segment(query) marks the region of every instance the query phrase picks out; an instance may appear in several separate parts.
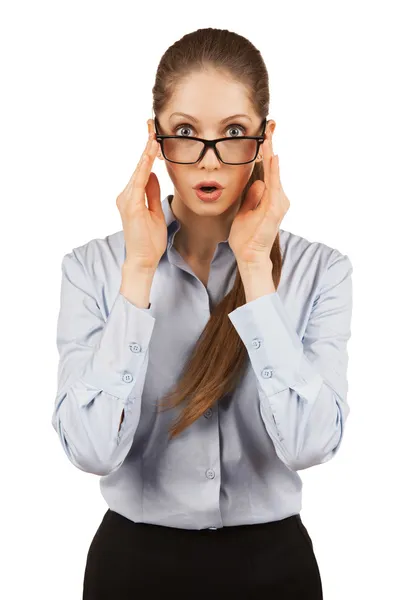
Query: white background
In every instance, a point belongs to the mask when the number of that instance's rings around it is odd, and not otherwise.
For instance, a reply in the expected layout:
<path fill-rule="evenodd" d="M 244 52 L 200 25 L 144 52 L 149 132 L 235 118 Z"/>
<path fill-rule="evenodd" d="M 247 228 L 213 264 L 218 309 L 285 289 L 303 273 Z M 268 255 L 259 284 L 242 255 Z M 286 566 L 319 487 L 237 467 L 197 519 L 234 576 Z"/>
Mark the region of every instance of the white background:
<path fill-rule="evenodd" d="M 399 156 L 398 23 L 395 17 L 396 2 L 215 2 L 111 2 L 87 1 L 17 2 L 2 2 L 0 11 L 1 101 L 1 346 L 3 351 L 1 386 L 1 549 L 2 555 L 0 595 L 5 600 L 32 598 L 65 600 L 80 599 L 87 551 L 107 507 L 99 490 L 99 477 L 77 470 L 67 459 L 50 421 L 55 398 L 58 356 L 55 341 L 63 255 L 75 247 L 123 228 L 115 201 L 135 168 L 147 140 L 146 120 L 151 117 L 151 91 L 158 62 L 168 46 L 190 31 L 208 26 L 229 29 L 247 37 L 262 53 L 269 73 L 271 100 L 269 118 L 275 119 L 274 150 L 279 154 L 282 185 L 292 204 L 281 226 L 308 239 L 322 242 L 350 256 L 353 266 L 354 301 L 348 377 L 350 413 L 341 450 L 332 462 L 300 472 L 304 483 L 302 518 L 313 540 L 323 582 L 325 600 L 400 598 L 398 573 L 399 557 L 399 333 Z M 161 183 L 162 198 L 174 191 L 163 162 L 155 161 L 154 169 Z M 199 577 L 206 577 L 208 565 L 199 566 Z"/>

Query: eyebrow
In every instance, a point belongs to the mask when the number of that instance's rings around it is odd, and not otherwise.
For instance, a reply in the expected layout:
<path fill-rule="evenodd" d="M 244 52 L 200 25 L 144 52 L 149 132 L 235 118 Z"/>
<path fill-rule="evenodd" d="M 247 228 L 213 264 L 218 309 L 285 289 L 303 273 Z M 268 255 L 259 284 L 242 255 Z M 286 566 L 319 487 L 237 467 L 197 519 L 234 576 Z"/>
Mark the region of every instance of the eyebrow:
<path fill-rule="evenodd" d="M 246 114 L 235 114 L 221 120 L 220 123 L 223 124 L 235 118 L 239 117 L 243 117 L 247 119 L 251 122 L 253 120 Z M 175 112 L 170 115 L 170 121 L 173 116 L 179 116 L 179 115 L 189 119 L 195 122 L 195 123 L 199 123 L 198 119 L 188 114 L 180 112 Z"/>

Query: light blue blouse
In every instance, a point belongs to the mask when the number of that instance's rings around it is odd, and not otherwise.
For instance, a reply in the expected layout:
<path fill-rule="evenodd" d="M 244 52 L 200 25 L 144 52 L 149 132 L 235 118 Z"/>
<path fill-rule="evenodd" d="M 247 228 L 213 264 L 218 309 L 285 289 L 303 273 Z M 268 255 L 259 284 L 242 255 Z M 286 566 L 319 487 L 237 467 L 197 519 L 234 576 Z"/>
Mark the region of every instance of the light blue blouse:
<path fill-rule="evenodd" d="M 171 390 L 210 316 L 210 310 L 232 289 L 236 272 L 236 259 L 226 239 L 218 244 L 211 265 L 207 289 L 172 245 L 180 225 L 170 208 L 171 194 L 162 203 L 168 229 L 168 243 L 153 279 L 149 309 L 137 308 L 119 292 L 125 249 L 123 230 L 75 248 L 63 257 L 60 303 L 56 341 L 59 354 L 58 384 L 52 421 L 66 456 L 77 468 L 100 476 L 100 490 L 109 508 L 134 521 L 187 529 L 219 528 L 232 525 L 262 523 L 285 518 L 301 511 L 302 481 L 297 471 L 328 461 L 336 454 L 343 438 L 344 425 L 349 414 L 347 373 L 352 303 L 352 264 L 347 256 L 326 245 L 280 229 L 283 267 L 279 289 L 236 308 L 228 315 L 248 353 L 248 366 L 234 393 L 224 397 L 181 434 L 168 442 L 168 429 L 182 407 L 157 413 L 157 403 Z M 126 415 L 118 432 L 123 407 Z"/>

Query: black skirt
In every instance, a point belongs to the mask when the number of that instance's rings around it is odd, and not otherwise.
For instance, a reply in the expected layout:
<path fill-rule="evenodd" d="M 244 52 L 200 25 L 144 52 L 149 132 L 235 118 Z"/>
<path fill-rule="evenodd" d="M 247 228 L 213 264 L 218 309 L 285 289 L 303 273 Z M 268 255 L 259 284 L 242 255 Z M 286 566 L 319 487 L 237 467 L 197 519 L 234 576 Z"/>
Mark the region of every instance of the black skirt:
<path fill-rule="evenodd" d="M 311 539 L 299 515 L 268 523 L 224 527 L 216 530 L 189 530 L 134 522 L 114 511 L 107 510 L 88 550 L 83 587 L 83 600 L 131 600 L 139 598 L 160 599 L 168 595 L 175 598 L 192 598 L 224 599 L 240 598 L 244 600 L 266 598 L 273 600 L 321 600 L 323 596 L 320 574 Z"/>

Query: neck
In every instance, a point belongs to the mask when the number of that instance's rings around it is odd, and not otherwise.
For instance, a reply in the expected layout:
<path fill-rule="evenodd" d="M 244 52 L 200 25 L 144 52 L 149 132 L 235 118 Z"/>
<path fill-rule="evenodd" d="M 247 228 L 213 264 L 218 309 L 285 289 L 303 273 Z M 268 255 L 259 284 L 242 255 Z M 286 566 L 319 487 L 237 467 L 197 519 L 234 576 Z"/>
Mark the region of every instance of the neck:
<path fill-rule="evenodd" d="M 206 264 L 210 263 L 214 255 L 218 243 L 228 239 L 232 222 L 237 211 L 237 206 L 233 205 L 221 215 L 215 216 L 204 216 L 198 215 L 189 210 L 186 205 L 182 202 L 174 195 L 172 200 L 169 199 L 170 207 L 174 215 L 180 223 L 180 228 L 175 236 L 173 245 L 181 255 L 193 260 L 199 263 Z"/>

